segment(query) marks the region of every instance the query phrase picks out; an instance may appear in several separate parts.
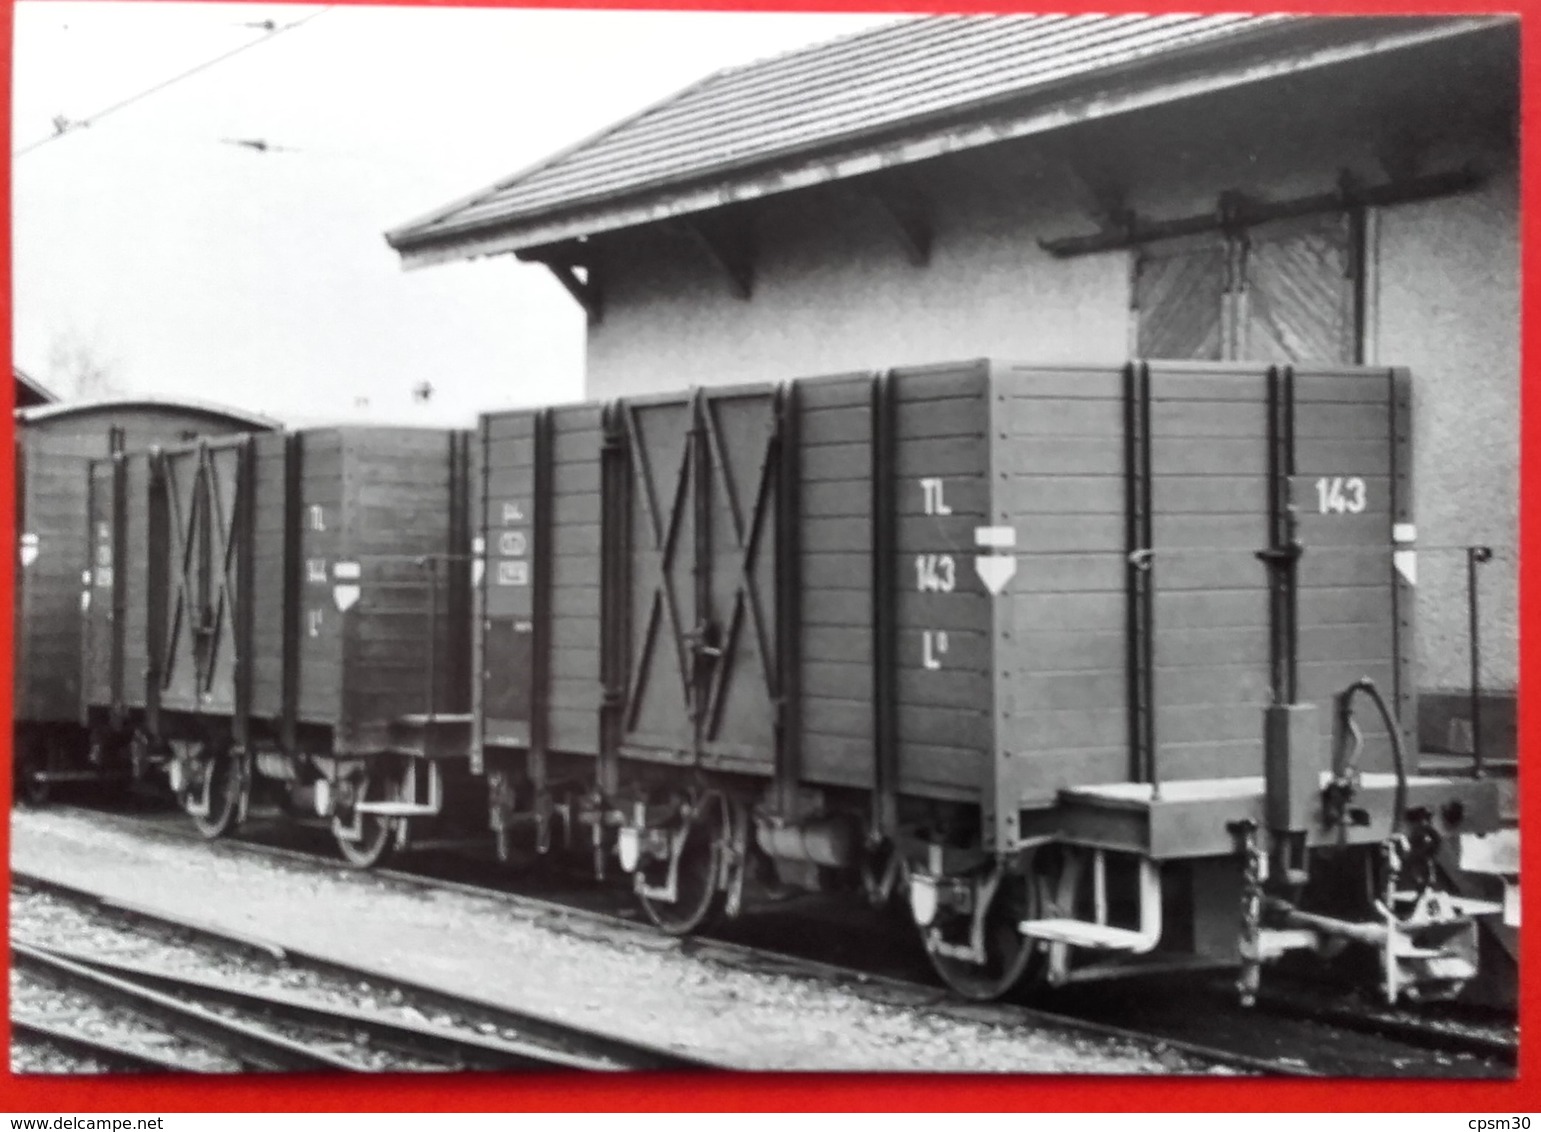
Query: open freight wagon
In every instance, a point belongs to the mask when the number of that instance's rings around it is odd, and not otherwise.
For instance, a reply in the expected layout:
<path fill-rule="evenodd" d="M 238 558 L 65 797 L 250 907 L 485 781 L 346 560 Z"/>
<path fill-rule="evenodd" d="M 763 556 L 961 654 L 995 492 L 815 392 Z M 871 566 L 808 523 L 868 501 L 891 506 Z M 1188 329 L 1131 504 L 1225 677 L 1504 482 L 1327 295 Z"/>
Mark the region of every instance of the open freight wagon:
<path fill-rule="evenodd" d="M 451 811 L 446 792 L 480 785 L 465 780 L 469 606 L 466 432 L 423 429 L 350 427 L 234 437 L 116 454 L 91 464 L 89 509 L 94 563 L 85 580 L 84 705 L 92 725 L 128 749 L 140 772 L 159 765 L 205 836 L 232 831 L 254 803 L 330 824 L 344 855 L 355 864 L 370 865 Z"/>
<path fill-rule="evenodd" d="M 91 566 L 92 535 L 85 520 L 89 462 L 131 448 L 275 428 L 277 423 L 256 415 L 205 404 L 146 398 L 112 398 L 38 407 L 16 411 L 16 490 L 19 569 L 16 576 L 13 693 L 13 776 L 19 795 L 39 804 L 60 784 L 127 780 L 130 769 L 114 747 L 82 727 L 82 572 Z M 110 578 L 111 562 L 96 563 L 101 577 Z"/>
<path fill-rule="evenodd" d="M 976 362 L 485 415 L 480 425 L 479 553 L 471 762 L 488 780 L 491 823 L 506 854 L 562 843 L 618 856 L 653 921 L 685 933 L 762 892 L 847 886 L 879 902 L 902 890 L 938 973 L 964 995 L 992 998 L 1025 979 L 1052 984 L 1162 967 L 1239 966 L 1242 997 L 1255 994 L 1260 964 L 1288 952 L 1328 952 L 1346 942 L 1373 955 L 1387 998 L 1451 995 L 1476 970 L 1476 917 L 1498 907 L 1445 893 L 1436 861 L 1442 843 L 1497 827 L 1495 792 L 1488 782 L 1419 776 L 1412 762 L 1414 551 L 1409 377 L 1402 371 L 1176 363 L 1049 367 Z"/>

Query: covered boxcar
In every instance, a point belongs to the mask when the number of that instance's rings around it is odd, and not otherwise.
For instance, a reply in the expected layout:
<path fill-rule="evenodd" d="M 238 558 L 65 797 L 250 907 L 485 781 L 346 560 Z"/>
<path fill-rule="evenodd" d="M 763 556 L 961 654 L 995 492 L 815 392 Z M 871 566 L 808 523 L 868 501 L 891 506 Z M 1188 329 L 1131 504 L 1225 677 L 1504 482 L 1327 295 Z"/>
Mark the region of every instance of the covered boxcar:
<path fill-rule="evenodd" d="M 466 432 L 425 429 L 347 427 L 225 438 L 119 454 L 91 464 L 89 507 L 98 567 L 88 577 L 84 700 L 93 723 L 117 726 L 141 766 L 164 765 L 174 790 L 207 837 L 229 833 L 253 805 L 276 805 L 295 816 L 328 820 L 347 859 L 369 865 L 445 811 L 446 783 L 464 763 L 469 616 Z"/>
<path fill-rule="evenodd" d="M 276 428 L 278 423 L 254 414 L 199 403 L 133 398 L 45 405 L 16 411 L 16 490 L 19 557 L 15 599 L 14 696 L 14 764 L 16 784 L 23 795 L 40 800 L 54 783 L 116 775 L 126 770 L 101 743 L 93 745 L 81 726 L 81 575 L 91 564 L 86 516 L 87 462 L 126 448 Z M 97 564 L 102 577 L 110 576 L 111 562 Z"/>
<path fill-rule="evenodd" d="M 480 425 L 479 553 L 471 764 L 488 778 L 491 823 L 505 852 L 571 841 L 620 858 L 649 916 L 668 931 L 689 932 L 762 892 L 847 886 L 879 901 L 902 889 L 933 965 L 955 990 L 988 999 L 1027 979 L 1053 984 L 1141 969 L 1240 965 L 1243 997 L 1251 997 L 1264 960 L 1354 943 L 1379 956 L 1380 988 L 1390 998 L 1453 994 L 1475 971 L 1477 917 L 1498 907 L 1443 892 L 1439 854 L 1460 835 L 1496 827 L 1496 794 L 1488 782 L 1418 776 L 1408 756 L 1416 683 L 1411 670 L 1415 555 L 1410 483 L 1410 380 L 1403 371 L 1183 363 L 1097 368 L 973 362 L 485 415 Z"/>

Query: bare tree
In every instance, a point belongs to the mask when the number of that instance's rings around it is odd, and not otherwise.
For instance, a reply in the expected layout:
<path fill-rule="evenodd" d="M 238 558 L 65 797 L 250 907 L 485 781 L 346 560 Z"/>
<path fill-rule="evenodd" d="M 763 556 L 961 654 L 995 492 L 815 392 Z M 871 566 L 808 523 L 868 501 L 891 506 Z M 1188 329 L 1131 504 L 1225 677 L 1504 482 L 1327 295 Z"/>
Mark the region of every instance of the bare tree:
<path fill-rule="evenodd" d="M 123 394 L 125 387 L 118 375 L 119 363 L 117 359 L 107 356 L 99 344 L 75 326 L 54 335 L 49 352 L 49 379 L 52 386 L 63 394 L 81 399 L 94 399 Z"/>

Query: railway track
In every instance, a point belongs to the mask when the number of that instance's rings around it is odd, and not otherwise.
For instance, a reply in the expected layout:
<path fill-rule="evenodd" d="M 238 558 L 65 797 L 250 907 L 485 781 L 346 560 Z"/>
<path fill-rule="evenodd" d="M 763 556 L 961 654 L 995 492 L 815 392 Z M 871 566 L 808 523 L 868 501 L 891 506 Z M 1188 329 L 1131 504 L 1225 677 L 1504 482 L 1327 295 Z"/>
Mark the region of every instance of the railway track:
<path fill-rule="evenodd" d="M 372 1071 L 533 1070 L 623 1071 L 644 1069 L 707 1070 L 719 1067 L 692 1056 L 334 962 L 274 943 L 107 898 L 89 889 L 15 871 L 12 883 L 109 913 L 126 935 L 147 924 L 204 943 L 255 953 L 272 963 L 386 991 L 419 1014 L 451 1015 L 455 1025 L 429 1024 L 269 986 L 240 986 L 228 979 L 167 969 L 166 964 L 14 939 L 11 948 L 13 972 L 116 1011 L 119 1024 L 103 1033 L 86 1033 L 37 1016 L 21 994 L 13 1009 L 16 1032 L 21 1038 L 45 1042 L 120 1068 L 135 1070 L 223 1071 L 238 1070 L 364 1072 Z M 195 1047 L 198 1057 L 160 1051 L 165 1045 Z"/>
<path fill-rule="evenodd" d="M 815 958 L 803 947 L 793 950 L 722 938 L 720 934 L 682 939 L 664 937 L 635 916 L 404 868 L 375 869 L 370 875 L 427 890 L 448 891 L 501 902 L 525 915 L 573 933 L 674 948 L 731 969 L 832 981 L 860 997 L 977 1022 L 1052 1029 L 1160 1046 L 1178 1056 L 1248 1074 L 1287 1076 L 1379 1075 L 1387 1068 L 1406 1076 L 1505 1076 L 1517 1062 L 1517 1041 L 1487 1035 L 1463 1034 L 1407 1018 L 1391 1018 L 1270 993 L 1259 1005 L 1269 1016 L 1268 1027 L 1257 1027 L 1257 1012 L 1233 1009 L 1217 994 L 1214 1012 L 1195 1012 L 1187 998 L 1168 1009 L 1138 998 L 1140 991 L 1120 992 L 1102 988 L 1075 988 L 1055 1005 L 965 1002 L 920 978 Z M 321 855 L 270 841 L 245 838 L 221 843 L 236 851 L 313 866 L 335 864 Z M 93 820 L 106 819 L 181 839 L 197 840 L 196 835 L 178 824 L 90 810 Z M 1193 984 L 1196 993 L 1214 991 L 1212 981 Z M 905 965 L 879 961 L 893 970 Z"/>

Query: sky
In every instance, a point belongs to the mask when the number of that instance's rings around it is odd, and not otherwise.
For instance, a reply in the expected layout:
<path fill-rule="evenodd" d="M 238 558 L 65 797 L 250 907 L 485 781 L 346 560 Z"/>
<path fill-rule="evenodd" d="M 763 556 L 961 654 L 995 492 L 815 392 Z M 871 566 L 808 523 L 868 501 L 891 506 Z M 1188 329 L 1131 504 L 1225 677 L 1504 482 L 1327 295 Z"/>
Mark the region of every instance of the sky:
<path fill-rule="evenodd" d="M 383 232 L 497 180 L 717 70 L 888 21 L 874 15 L 558 11 L 55 0 L 23 0 L 15 5 L 12 122 L 14 362 L 64 393 L 82 367 L 100 369 L 112 391 L 214 401 L 304 424 L 336 420 L 469 426 L 480 410 L 581 398 L 584 322 L 579 308 L 545 269 L 506 256 L 404 271 Z M 245 45 L 246 49 L 157 91 L 154 87 Z"/>

